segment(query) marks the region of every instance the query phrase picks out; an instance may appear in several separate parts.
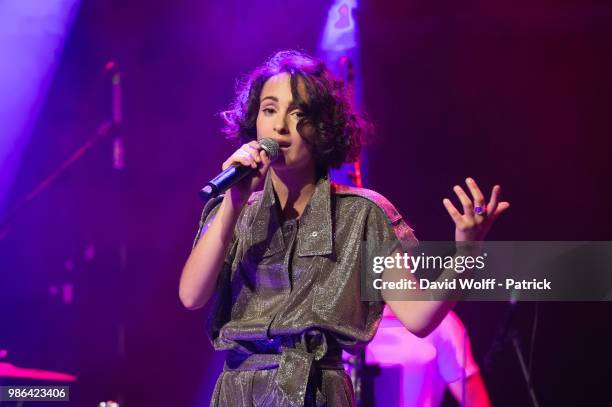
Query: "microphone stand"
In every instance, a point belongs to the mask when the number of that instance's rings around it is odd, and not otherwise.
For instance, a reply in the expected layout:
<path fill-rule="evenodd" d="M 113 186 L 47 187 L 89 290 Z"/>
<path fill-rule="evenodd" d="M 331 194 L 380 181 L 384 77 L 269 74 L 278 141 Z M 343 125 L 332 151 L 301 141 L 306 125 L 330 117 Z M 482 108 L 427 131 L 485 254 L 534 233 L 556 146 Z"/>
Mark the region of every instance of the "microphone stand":
<path fill-rule="evenodd" d="M 516 331 L 513 331 L 511 339 L 514 350 L 521 366 L 522 371 L 524 379 L 526 383 L 529 393 L 531 401 L 533 407 L 540 407 L 536 397 L 530 373 L 527 368 L 525 364 L 524 358 L 521 350 Z"/>
<path fill-rule="evenodd" d="M 121 74 L 116 64 L 111 61 L 106 64 L 105 70 L 112 72 L 111 83 L 111 117 L 113 132 L 113 169 L 117 172 L 116 187 L 116 198 L 118 202 L 118 208 L 116 228 L 116 233 L 118 246 L 119 262 L 118 272 L 115 276 L 118 294 L 118 301 L 128 298 L 122 290 L 127 286 L 121 282 L 127 275 L 128 270 L 127 229 L 128 218 L 127 209 L 127 180 L 125 174 L 125 157 L 124 140 L 122 128 L 123 119 L 122 108 L 122 97 Z M 126 346 L 125 342 L 126 334 L 125 322 L 118 313 L 116 321 L 116 340 L 118 364 L 115 368 L 125 370 L 124 363 L 126 359 Z M 117 386 L 115 395 L 118 402 L 106 402 L 106 406 L 118 407 L 125 404 L 125 400 L 122 383 L 115 382 L 112 386 Z"/>
<path fill-rule="evenodd" d="M 498 331 L 493 343 L 484 358 L 485 369 L 491 371 L 493 355 L 501 350 L 504 345 L 509 342 L 512 344 L 512 348 L 518 360 L 524 380 L 526 384 L 530 400 L 532 407 L 540 407 L 535 393 L 532 378 L 532 365 L 534 350 L 534 346 L 538 321 L 538 316 L 539 302 L 535 303 L 534 317 L 533 321 L 532 330 L 529 359 L 529 364 L 527 365 L 522 351 L 520 346 L 518 330 L 512 328 L 514 318 L 518 308 L 519 307 L 514 299 L 503 323 L 498 327 Z"/>

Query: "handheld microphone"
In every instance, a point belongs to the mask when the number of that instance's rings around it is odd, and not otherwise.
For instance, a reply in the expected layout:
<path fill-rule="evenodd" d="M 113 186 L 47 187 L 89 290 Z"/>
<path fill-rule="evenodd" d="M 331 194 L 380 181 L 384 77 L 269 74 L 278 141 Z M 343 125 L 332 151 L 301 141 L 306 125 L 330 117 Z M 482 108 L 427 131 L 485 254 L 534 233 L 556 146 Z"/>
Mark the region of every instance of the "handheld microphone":
<path fill-rule="evenodd" d="M 210 181 L 200 190 L 199 195 L 204 202 L 223 193 L 228 189 L 256 169 L 249 166 L 245 166 L 239 163 L 235 163 L 224 170 L 217 176 Z M 279 152 L 279 144 L 274 140 L 269 138 L 265 138 L 259 141 L 261 148 L 265 151 L 272 162 L 278 158 Z"/>

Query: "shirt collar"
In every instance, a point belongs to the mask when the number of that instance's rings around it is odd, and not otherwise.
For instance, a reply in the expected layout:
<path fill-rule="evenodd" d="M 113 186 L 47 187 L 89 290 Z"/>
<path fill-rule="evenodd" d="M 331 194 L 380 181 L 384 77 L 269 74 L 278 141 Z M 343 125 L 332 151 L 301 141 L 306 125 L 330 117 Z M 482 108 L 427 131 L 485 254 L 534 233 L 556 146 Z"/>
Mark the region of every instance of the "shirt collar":
<path fill-rule="evenodd" d="M 297 253 L 299 257 L 332 254 L 331 191 L 329 175 L 324 175 L 317 182 L 312 196 L 299 219 Z M 250 245 L 260 247 L 264 257 L 277 253 L 285 249 L 286 242 L 284 242 L 281 229 L 280 208 L 277 208 L 277 202 L 272 181 L 271 172 L 267 173 L 263 192 L 255 210 L 254 221 L 249 231 L 250 237 Z"/>

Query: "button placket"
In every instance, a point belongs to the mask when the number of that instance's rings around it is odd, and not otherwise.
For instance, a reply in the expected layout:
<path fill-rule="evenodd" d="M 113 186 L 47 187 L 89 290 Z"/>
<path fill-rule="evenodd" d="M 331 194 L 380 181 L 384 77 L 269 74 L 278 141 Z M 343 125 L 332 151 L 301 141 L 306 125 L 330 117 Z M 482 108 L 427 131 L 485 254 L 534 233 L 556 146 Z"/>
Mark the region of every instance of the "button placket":
<path fill-rule="evenodd" d="M 286 255 L 284 260 L 285 274 L 288 280 L 289 287 L 291 293 L 293 290 L 293 284 L 290 266 L 294 250 L 294 247 L 296 244 L 298 225 L 298 221 L 290 221 L 286 226 L 287 228 L 288 242 Z"/>

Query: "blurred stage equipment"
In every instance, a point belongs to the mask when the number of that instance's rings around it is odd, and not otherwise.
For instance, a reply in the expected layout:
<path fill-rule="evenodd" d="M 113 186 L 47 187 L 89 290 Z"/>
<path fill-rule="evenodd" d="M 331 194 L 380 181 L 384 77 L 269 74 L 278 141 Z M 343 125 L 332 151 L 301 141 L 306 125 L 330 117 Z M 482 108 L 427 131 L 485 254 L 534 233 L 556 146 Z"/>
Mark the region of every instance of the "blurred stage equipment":
<path fill-rule="evenodd" d="M 6 362 L 0 362 L 0 378 L 17 378 L 22 379 L 43 380 L 73 382 L 77 381 L 77 377 L 66 373 L 49 371 L 30 368 L 21 368 Z"/>
<path fill-rule="evenodd" d="M 4 239 L 10 231 L 10 224 L 19 212 L 25 208 L 27 204 L 56 182 L 58 178 L 62 175 L 69 169 L 93 147 L 103 139 L 110 135 L 114 135 L 113 144 L 113 168 L 117 170 L 122 170 L 124 166 L 124 153 L 123 138 L 118 130 L 122 122 L 122 102 L 121 75 L 116 64 L 110 61 L 105 64 L 104 71 L 111 74 L 111 118 L 99 125 L 94 135 L 92 136 L 84 143 L 65 161 L 34 188 L 20 199 L 18 199 L 16 204 L 11 209 L 5 219 L 0 222 L 0 241 Z"/>
<path fill-rule="evenodd" d="M 534 353 L 534 347 L 538 322 L 538 317 L 539 303 L 535 302 L 528 364 L 525 363 L 525 359 L 519 341 L 520 336 L 518 330 L 513 327 L 513 325 L 518 308 L 518 301 L 514 300 L 510 302 L 510 307 L 504 319 L 498 327 L 497 333 L 492 344 L 484 358 L 485 369 L 488 371 L 493 371 L 493 358 L 495 354 L 501 351 L 506 344 L 511 343 L 513 349 L 519 363 L 526 385 L 529 395 L 532 407 L 540 407 L 535 393 L 532 378 L 532 365 Z"/>

